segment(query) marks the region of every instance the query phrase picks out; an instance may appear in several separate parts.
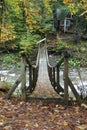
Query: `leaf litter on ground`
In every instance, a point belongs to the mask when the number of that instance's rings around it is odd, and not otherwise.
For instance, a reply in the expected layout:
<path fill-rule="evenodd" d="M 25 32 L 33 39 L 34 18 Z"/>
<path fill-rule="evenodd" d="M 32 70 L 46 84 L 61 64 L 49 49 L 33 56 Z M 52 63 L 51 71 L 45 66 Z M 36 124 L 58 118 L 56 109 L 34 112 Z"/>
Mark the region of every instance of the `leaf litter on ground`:
<path fill-rule="evenodd" d="M 4 95 L 2 94 L 0 97 L 0 130 L 86 130 L 87 128 L 87 110 L 77 105 L 76 104 L 71 106 L 65 107 L 65 106 L 53 103 L 54 102 L 50 103 L 41 101 L 32 101 L 26 102 L 19 100 L 21 99 L 13 98 L 9 99 L 11 100 L 4 99 Z"/>

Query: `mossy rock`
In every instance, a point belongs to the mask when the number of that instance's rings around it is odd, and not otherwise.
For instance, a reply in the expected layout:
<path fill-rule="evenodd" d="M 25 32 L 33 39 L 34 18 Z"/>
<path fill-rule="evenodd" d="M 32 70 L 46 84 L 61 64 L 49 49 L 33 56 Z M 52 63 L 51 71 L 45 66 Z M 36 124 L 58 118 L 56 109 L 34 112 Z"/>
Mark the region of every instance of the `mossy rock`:
<path fill-rule="evenodd" d="M 0 81 L 0 91 L 4 92 L 8 92 L 10 89 L 10 88 L 6 82 L 2 81 Z"/>

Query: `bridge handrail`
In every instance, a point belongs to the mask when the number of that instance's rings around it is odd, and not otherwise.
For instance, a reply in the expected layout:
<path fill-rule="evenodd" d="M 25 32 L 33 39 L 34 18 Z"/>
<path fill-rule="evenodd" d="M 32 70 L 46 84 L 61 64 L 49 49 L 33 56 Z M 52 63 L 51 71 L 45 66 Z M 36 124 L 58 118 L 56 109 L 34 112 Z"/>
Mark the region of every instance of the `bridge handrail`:
<path fill-rule="evenodd" d="M 47 62 L 48 72 L 49 78 L 51 83 L 54 88 L 54 89 L 59 95 L 60 92 L 64 92 L 64 89 L 61 87 L 59 79 L 59 68 L 62 63 L 63 63 L 64 59 L 64 57 L 61 58 L 59 62 L 58 61 L 55 65 L 51 65 L 49 62 L 49 60 L 47 48 L 47 43 L 45 44 L 46 50 L 46 54 Z M 57 80 L 56 82 L 56 78 L 57 76 Z M 57 74 L 56 72 L 57 69 Z"/>
<path fill-rule="evenodd" d="M 68 58 L 71 56 L 67 53 L 69 52 L 65 52 L 63 57 L 61 58 L 59 62 L 54 65 L 52 65 L 49 63 L 49 59 L 47 49 L 47 44 L 46 46 L 46 54 L 47 60 L 48 72 L 51 83 L 54 88 L 54 89 L 59 95 L 60 92 L 64 92 L 64 100 L 65 104 L 68 104 L 68 85 L 70 87 L 79 105 L 80 105 L 82 101 L 81 100 L 79 95 L 74 87 L 74 86 L 71 80 L 68 75 Z M 63 75 L 64 85 L 64 89 L 61 87 L 60 82 L 60 77 L 59 72 L 60 66 L 64 61 L 64 70 Z"/>
<path fill-rule="evenodd" d="M 28 88 L 31 94 L 34 90 L 36 85 L 36 84 L 38 76 L 39 66 L 40 50 L 40 44 L 47 39 L 45 38 L 41 40 L 36 43 L 37 45 L 38 43 L 38 52 L 37 56 L 36 63 L 35 65 L 32 65 L 28 57 L 26 55 L 26 60 L 29 67 L 29 81 L 30 83 Z"/>
<path fill-rule="evenodd" d="M 54 68 L 61 65 L 62 64 L 64 60 L 64 56 L 59 60 L 61 61 L 58 61 L 55 65 L 51 65 L 49 61 L 48 53 L 47 48 L 47 42 L 46 44 L 46 52 L 47 64 L 50 68 Z"/>
<path fill-rule="evenodd" d="M 46 38 L 42 38 L 44 39 L 38 41 L 36 44 L 38 44 L 38 52 L 37 56 L 36 63 L 35 65 L 32 65 L 28 57 L 27 58 L 27 54 L 26 57 L 25 55 L 27 63 L 34 68 L 37 68 L 39 64 L 40 52 L 40 45 L 44 40 L 45 42 Z"/>
<path fill-rule="evenodd" d="M 12 94 L 21 82 L 22 97 L 23 100 L 26 100 L 26 95 L 27 97 L 26 93 L 26 89 L 28 91 L 28 95 L 33 91 L 36 85 L 37 80 L 38 76 L 39 64 L 40 50 L 40 43 L 45 40 L 45 38 L 37 42 L 38 44 L 38 52 L 37 56 L 36 65 L 32 65 L 30 61 L 28 56 L 24 53 L 21 54 L 22 58 L 22 63 L 21 74 L 20 75 L 13 85 L 9 91 L 6 96 L 6 98 L 10 98 Z M 29 86 L 30 87 L 26 88 L 26 67 L 28 67 L 29 71 Z"/>

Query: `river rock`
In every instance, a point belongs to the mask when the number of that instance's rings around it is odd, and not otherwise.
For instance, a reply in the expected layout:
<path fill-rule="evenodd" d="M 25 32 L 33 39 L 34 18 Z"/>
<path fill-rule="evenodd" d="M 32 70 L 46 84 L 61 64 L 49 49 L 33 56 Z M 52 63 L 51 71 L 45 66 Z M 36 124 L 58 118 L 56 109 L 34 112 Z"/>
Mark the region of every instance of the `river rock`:
<path fill-rule="evenodd" d="M 6 82 L 2 81 L 0 81 L 0 91 L 7 92 L 11 89 L 10 88 Z"/>

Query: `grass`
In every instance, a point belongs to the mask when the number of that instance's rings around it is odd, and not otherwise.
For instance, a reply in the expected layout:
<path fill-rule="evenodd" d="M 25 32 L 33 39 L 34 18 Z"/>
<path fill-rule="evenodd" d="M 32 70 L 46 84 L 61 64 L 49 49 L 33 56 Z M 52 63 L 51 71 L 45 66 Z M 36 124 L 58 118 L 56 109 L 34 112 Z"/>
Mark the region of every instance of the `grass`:
<path fill-rule="evenodd" d="M 21 63 L 20 64 L 21 58 L 19 53 L 6 53 L 8 54 L 3 54 L 0 58 L 0 62 L 2 63 L 2 67 L 8 67 L 12 65 L 15 66 L 13 65 L 18 65 L 16 66 L 20 67 Z"/>

